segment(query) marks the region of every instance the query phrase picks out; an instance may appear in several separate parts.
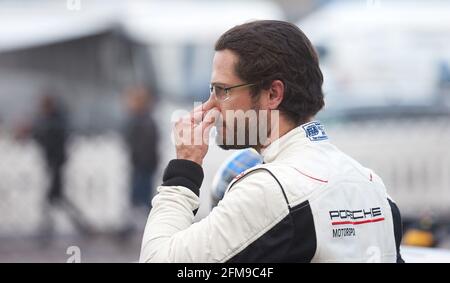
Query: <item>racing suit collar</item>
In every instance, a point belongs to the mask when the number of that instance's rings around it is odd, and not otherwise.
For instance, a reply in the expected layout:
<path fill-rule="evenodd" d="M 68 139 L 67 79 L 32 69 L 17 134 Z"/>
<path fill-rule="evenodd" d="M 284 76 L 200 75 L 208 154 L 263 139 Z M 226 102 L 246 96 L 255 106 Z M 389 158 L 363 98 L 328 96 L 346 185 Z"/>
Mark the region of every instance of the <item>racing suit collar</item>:
<path fill-rule="evenodd" d="M 322 125 L 319 121 L 311 121 L 294 128 L 276 140 L 272 142 L 269 146 L 261 150 L 261 154 L 265 163 L 270 163 L 277 159 L 288 148 L 290 148 L 293 144 L 300 145 L 304 145 L 310 142 L 322 141 L 328 139 L 325 133 L 324 129 Z"/>

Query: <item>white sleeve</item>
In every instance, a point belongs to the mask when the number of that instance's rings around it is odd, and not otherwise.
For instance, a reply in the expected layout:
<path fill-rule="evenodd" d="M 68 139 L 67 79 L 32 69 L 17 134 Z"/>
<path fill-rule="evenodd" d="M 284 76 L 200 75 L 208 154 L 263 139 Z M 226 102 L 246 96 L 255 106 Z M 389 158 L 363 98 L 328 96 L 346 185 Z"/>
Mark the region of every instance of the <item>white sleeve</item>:
<path fill-rule="evenodd" d="M 142 243 L 140 262 L 225 262 L 249 245 L 272 227 L 288 214 L 288 209 L 284 197 L 275 180 L 271 175 L 263 171 L 257 171 L 243 177 L 233 187 L 219 204 L 208 216 L 199 222 L 193 223 L 194 215 L 193 211 L 199 207 L 199 198 L 191 189 L 183 186 L 162 186 L 158 188 L 158 193 L 153 200 L 153 208 L 149 216 Z"/>

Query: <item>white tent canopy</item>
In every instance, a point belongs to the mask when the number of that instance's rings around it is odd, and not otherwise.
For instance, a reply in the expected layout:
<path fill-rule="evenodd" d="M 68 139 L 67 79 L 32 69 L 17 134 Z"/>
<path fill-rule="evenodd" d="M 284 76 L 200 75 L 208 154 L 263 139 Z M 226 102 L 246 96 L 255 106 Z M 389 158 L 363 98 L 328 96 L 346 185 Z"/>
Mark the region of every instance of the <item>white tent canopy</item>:
<path fill-rule="evenodd" d="M 214 39 L 232 26 L 254 19 L 283 19 L 281 8 L 271 2 L 265 1 L 204 1 L 146 1 L 142 0 L 126 1 L 113 1 L 97 0 L 81 1 L 80 10 L 72 10 L 68 8 L 67 1 L 59 0 L 22 3 L 18 1 L 5 1 L 0 4 L 0 51 L 43 45 L 97 33 L 111 27 L 118 26 L 122 28 L 131 36 L 140 41 L 148 43 L 155 42 L 175 43 L 190 41 L 199 42 Z"/>
<path fill-rule="evenodd" d="M 3 51 L 38 46 L 94 34 L 111 26 L 114 22 L 118 15 L 116 9 L 107 5 L 94 4 L 89 1 L 89 6 L 78 12 L 67 10 L 66 1 L 41 1 L 22 3 L 18 1 L 11 1 L 0 3 L 0 51 Z"/>
<path fill-rule="evenodd" d="M 126 18 L 126 27 L 131 34 L 144 41 L 157 42 L 169 42 L 173 43 L 180 42 L 210 42 L 215 40 L 225 31 L 234 26 L 251 20 L 270 19 L 283 19 L 283 15 L 281 10 L 278 6 L 271 2 L 265 1 L 242 1 L 230 0 L 228 1 L 152 1 L 148 2 L 140 1 L 130 2 L 129 8 Z"/>

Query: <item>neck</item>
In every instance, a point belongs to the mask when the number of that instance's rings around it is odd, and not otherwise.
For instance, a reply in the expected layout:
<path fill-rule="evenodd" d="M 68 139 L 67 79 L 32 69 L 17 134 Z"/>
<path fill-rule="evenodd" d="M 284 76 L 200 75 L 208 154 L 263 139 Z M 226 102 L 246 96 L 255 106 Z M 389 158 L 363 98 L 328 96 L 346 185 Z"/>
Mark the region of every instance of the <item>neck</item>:
<path fill-rule="evenodd" d="M 269 146 L 275 141 L 283 136 L 298 126 L 294 123 L 289 120 L 285 117 L 280 115 L 278 123 L 276 121 L 272 126 L 270 130 L 268 139 L 266 140 L 265 145 L 259 145 L 255 148 L 261 155 L 261 151 Z"/>

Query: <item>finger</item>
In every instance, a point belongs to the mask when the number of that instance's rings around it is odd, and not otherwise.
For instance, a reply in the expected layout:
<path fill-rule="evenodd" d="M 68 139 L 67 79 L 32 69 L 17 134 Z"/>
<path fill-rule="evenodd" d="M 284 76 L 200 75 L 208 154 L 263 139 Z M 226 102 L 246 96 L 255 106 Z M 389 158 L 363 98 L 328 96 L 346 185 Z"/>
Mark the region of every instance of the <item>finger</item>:
<path fill-rule="evenodd" d="M 203 132 L 203 140 L 204 144 L 208 145 L 209 143 L 210 134 L 211 128 L 212 128 L 214 124 L 213 123 L 209 123 L 211 124 L 208 124 L 205 128 Z"/>
<path fill-rule="evenodd" d="M 214 119 L 206 119 L 201 122 L 201 123 L 198 127 L 198 128 L 201 132 L 201 135 L 203 143 L 204 144 L 208 145 L 209 143 L 209 138 L 210 132 L 215 123 L 214 124 Z"/>
<path fill-rule="evenodd" d="M 199 124 L 204 118 L 205 113 L 203 111 L 200 111 L 192 113 L 190 117 L 192 122 L 196 124 Z"/>
<path fill-rule="evenodd" d="M 221 114 L 218 108 L 214 107 L 206 113 L 203 119 L 203 121 L 207 121 L 207 122 L 211 121 L 213 123 L 218 120 Z"/>
<path fill-rule="evenodd" d="M 198 125 L 199 124 L 206 119 L 216 119 L 218 115 L 220 115 L 219 109 L 215 107 L 207 111 L 201 111 L 195 112 L 190 115 L 190 120 L 192 124 Z"/>
<path fill-rule="evenodd" d="M 192 112 L 191 113 L 199 112 L 199 111 L 203 112 L 208 111 L 214 107 L 215 107 L 215 102 L 213 98 L 211 96 L 206 102 L 194 108 Z"/>

